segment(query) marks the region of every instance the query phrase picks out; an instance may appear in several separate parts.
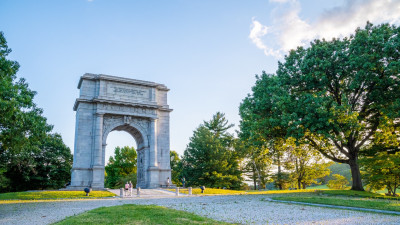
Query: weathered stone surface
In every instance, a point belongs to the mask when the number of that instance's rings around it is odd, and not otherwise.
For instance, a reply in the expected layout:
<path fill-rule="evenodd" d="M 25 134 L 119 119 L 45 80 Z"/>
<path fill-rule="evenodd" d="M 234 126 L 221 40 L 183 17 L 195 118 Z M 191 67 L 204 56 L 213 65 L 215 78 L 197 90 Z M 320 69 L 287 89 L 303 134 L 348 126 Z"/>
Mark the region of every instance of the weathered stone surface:
<path fill-rule="evenodd" d="M 99 74 L 86 74 L 81 77 L 78 86 L 81 93 L 74 106 L 76 113 L 76 124 L 75 135 L 74 156 L 70 189 L 81 189 L 85 187 L 91 187 L 95 189 L 104 189 L 105 149 L 108 134 L 114 130 L 125 131 L 132 135 L 137 144 L 138 162 L 137 176 L 138 180 L 137 187 L 146 188 L 153 188 L 158 187 L 171 177 L 170 161 L 169 124 L 169 113 L 172 111 L 167 104 L 167 93 L 169 89 L 164 85 L 150 82 Z"/>

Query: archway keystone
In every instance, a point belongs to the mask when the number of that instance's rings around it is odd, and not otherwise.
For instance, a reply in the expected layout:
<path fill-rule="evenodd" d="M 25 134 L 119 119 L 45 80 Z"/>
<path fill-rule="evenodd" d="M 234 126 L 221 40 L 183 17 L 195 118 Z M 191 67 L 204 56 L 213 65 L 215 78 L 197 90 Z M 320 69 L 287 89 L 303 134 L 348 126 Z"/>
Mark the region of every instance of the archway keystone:
<path fill-rule="evenodd" d="M 137 178 L 138 178 L 137 186 L 143 188 L 155 188 L 165 184 L 167 177 L 171 178 L 170 160 L 169 153 L 170 149 L 169 136 L 169 114 L 172 110 L 167 103 L 167 93 L 169 89 L 164 85 L 151 82 L 98 74 L 87 74 L 81 76 L 78 86 L 80 93 L 73 108 L 76 113 L 74 156 L 71 180 L 71 184 L 67 189 L 81 189 L 85 187 L 91 187 L 95 189 L 104 189 L 105 151 L 107 135 L 114 130 L 126 131 L 136 140 L 138 160 Z"/>

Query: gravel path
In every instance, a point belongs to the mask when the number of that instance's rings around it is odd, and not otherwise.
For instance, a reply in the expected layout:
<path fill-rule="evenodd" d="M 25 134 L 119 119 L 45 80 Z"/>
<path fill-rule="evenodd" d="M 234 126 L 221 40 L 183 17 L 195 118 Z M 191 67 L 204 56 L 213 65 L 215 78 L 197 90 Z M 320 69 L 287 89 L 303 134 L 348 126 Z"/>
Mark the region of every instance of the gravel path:
<path fill-rule="evenodd" d="M 90 200 L 55 202 L 28 203 L 20 204 L 6 204 L 0 205 L 0 224 L 48 224 L 61 220 L 66 217 L 78 214 L 88 210 L 104 206 L 111 206 L 125 204 L 154 204 L 191 212 L 218 220 L 246 224 L 400 224 L 400 216 L 388 215 L 347 210 L 333 209 L 280 203 L 264 201 L 265 196 L 255 195 L 232 195 L 230 196 L 212 196 L 190 197 L 173 197 L 138 199 L 139 198 L 122 199 L 118 198 L 106 200 Z"/>

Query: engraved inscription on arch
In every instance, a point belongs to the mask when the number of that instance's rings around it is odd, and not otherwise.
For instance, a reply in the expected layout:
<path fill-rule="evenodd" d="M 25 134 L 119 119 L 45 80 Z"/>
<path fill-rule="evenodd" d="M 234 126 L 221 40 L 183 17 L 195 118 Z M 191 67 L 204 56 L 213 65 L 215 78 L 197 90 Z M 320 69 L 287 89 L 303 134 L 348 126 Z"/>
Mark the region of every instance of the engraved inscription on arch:
<path fill-rule="evenodd" d="M 151 101 L 151 88 L 136 86 L 137 85 L 119 84 L 121 83 L 108 82 L 107 85 L 106 96 L 110 98 L 118 98 L 119 100 L 130 101 L 134 100 L 139 101 Z"/>

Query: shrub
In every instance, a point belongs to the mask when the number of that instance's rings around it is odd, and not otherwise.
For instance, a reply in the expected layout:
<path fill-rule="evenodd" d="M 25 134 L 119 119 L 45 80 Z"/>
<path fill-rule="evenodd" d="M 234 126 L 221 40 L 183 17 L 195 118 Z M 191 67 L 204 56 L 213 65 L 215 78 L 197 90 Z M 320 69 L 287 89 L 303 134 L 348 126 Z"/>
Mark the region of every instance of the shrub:
<path fill-rule="evenodd" d="M 334 189 L 341 189 L 341 190 L 345 189 L 347 184 L 349 184 L 348 180 L 343 176 L 339 174 L 333 174 L 334 179 L 329 181 L 327 185 L 329 188 Z"/>

